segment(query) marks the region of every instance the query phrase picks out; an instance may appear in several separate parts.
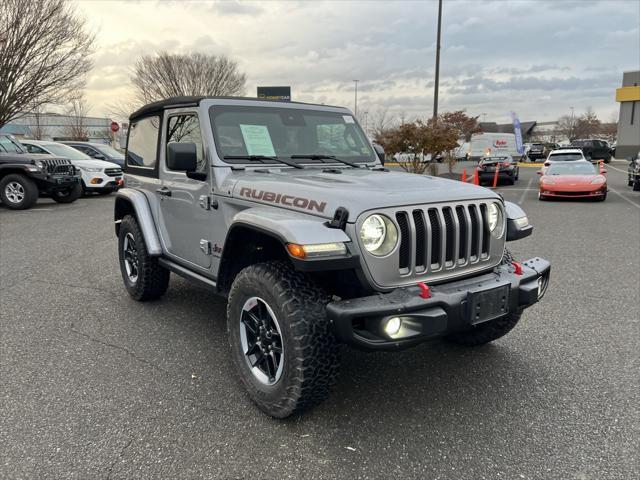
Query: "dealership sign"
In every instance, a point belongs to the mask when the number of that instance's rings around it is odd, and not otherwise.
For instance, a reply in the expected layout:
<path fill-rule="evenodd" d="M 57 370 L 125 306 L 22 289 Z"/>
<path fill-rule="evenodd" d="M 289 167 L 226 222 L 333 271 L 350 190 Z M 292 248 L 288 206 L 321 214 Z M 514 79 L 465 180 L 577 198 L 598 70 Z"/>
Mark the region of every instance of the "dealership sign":
<path fill-rule="evenodd" d="M 266 86 L 262 87 L 258 86 L 257 89 L 257 97 L 261 99 L 283 101 L 291 101 L 291 86 Z"/>
<path fill-rule="evenodd" d="M 493 145 L 495 148 L 502 149 L 507 148 L 508 145 L 506 140 L 496 139 L 493 143 Z"/>

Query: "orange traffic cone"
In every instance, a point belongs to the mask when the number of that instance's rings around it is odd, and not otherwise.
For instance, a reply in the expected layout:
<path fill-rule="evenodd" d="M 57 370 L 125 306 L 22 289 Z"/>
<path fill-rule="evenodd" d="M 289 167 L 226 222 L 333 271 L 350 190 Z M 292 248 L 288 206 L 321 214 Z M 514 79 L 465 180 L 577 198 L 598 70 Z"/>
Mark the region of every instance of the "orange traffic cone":
<path fill-rule="evenodd" d="M 497 163 L 495 169 L 495 171 L 493 183 L 493 188 L 496 188 L 497 186 L 499 174 L 500 163 Z"/>
<path fill-rule="evenodd" d="M 477 169 L 476 167 L 473 178 L 473 183 L 474 185 L 478 185 L 480 184 L 479 179 L 478 167 Z"/>
<path fill-rule="evenodd" d="M 466 183 L 467 181 L 466 167 L 465 169 L 464 167 L 462 173 L 460 182 Z"/>

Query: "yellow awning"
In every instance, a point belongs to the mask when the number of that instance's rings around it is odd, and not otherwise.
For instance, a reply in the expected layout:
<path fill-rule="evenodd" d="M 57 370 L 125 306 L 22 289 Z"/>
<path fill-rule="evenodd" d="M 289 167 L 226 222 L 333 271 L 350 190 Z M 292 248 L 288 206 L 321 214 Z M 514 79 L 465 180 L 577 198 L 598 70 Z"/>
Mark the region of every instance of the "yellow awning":
<path fill-rule="evenodd" d="M 640 86 L 628 86 L 626 87 L 621 87 L 616 90 L 616 102 L 640 101 Z"/>

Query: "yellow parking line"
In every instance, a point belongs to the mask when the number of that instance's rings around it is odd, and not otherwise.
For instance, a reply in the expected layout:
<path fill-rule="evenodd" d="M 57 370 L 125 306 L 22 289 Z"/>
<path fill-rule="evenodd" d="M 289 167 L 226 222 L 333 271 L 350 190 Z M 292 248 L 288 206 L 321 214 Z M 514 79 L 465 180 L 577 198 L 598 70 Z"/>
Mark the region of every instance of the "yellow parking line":
<path fill-rule="evenodd" d="M 519 162 L 518 165 L 519 167 L 532 168 L 539 168 L 543 166 L 545 164 L 543 163 L 527 163 Z"/>

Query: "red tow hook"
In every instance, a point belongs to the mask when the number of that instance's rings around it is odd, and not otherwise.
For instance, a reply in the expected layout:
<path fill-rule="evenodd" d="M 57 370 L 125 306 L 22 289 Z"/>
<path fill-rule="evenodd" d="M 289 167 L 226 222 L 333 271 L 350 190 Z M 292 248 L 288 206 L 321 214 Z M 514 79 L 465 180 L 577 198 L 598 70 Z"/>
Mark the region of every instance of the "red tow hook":
<path fill-rule="evenodd" d="M 426 284 L 422 282 L 418 282 L 417 285 L 420 289 L 421 291 L 419 295 L 422 299 L 427 299 L 431 298 L 431 294 L 430 289 Z"/>
<path fill-rule="evenodd" d="M 519 262 L 513 261 L 512 260 L 512 265 L 513 265 L 515 269 L 514 273 L 519 276 L 523 274 L 522 266 Z"/>

